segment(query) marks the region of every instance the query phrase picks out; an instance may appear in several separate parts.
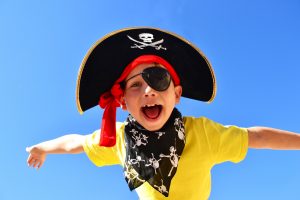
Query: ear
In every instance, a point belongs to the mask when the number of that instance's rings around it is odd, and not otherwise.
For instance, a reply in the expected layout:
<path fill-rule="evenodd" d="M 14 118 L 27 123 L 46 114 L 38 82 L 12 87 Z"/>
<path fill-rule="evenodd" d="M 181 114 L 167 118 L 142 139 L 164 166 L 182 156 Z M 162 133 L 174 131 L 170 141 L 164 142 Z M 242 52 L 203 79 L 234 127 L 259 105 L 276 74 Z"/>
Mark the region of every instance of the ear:
<path fill-rule="evenodd" d="M 127 110 L 126 103 L 123 96 L 120 98 L 119 104 L 120 103 L 122 110 L 126 111 Z"/>
<path fill-rule="evenodd" d="M 180 85 L 178 85 L 174 87 L 175 95 L 175 102 L 177 105 L 180 101 L 180 98 L 182 94 L 182 86 Z"/>

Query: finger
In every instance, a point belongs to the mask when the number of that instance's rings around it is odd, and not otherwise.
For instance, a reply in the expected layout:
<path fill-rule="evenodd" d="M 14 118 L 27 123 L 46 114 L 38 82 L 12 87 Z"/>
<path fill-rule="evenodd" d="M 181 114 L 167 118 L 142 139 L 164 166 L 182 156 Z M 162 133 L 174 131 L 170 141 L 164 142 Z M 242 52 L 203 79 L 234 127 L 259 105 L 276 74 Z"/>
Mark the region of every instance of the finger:
<path fill-rule="evenodd" d="M 40 162 L 39 161 L 39 159 L 32 157 L 32 158 L 28 164 L 29 167 L 35 167 L 36 163 Z"/>
<path fill-rule="evenodd" d="M 32 158 L 28 164 L 29 167 L 33 167 L 33 166 L 35 162 L 34 158 L 33 160 Z"/>
<path fill-rule="evenodd" d="M 34 159 L 32 155 L 30 154 L 28 157 L 27 162 L 30 167 L 30 164 L 33 160 Z"/>
<path fill-rule="evenodd" d="M 39 165 L 37 167 L 39 170 L 43 165 L 44 161 L 40 161 Z"/>
<path fill-rule="evenodd" d="M 33 168 L 37 168 L 40 162 L 39 160 L 35 160 L 34 165 L 33 163 Z"/>

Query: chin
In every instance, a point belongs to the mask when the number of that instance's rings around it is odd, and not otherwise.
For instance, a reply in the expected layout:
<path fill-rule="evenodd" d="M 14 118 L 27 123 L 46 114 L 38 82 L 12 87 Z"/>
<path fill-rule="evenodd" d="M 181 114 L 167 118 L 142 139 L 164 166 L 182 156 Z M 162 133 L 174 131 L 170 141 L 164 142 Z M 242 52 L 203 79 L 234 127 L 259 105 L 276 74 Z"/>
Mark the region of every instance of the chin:
<path fill-rule="evenodd" d="M 164 125 L 160 126 L 155 126 L 157 127 L 153 126 L 142 126 L 149 131 L 156 131 L 160 130 L 163 126 Z"/>
<path fill-rule="evenodd" d="M 146 120 L 141 120 L 143 121 L 139 122 L 143 127 L 149 131 L 157 131 L 161 129 L 164 125 L 166 121 L 164 122 L 160 121 L 163 119 L 161 119 L 156 121 L 155 122 Z"/>

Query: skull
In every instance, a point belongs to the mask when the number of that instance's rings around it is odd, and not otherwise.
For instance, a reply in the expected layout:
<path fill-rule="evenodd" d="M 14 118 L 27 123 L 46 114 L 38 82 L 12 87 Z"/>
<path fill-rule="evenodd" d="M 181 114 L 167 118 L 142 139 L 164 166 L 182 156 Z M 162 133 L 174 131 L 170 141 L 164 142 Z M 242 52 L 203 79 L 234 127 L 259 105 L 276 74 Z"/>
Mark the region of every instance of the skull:
<path fill-rule="evenodd" d="M 156 169 L 157 168 L 159 168 L 159 162 L 158 161 L 154 161 L 153 163 L 153 167 Z"/>
<path fill-rule="evenodd" d="M 154 40 L 153 34 L 147 33 L 141 33 L 140 35 L 139 33 L 139 38 L 145 42 L 146 43 L 152 43 L 153 38 Z"/>
<path fill-rule="evenodd" d="M 174 147 L 172 145 L 170 148 L 170 152 L 172 153 L 176 151 Z"/>

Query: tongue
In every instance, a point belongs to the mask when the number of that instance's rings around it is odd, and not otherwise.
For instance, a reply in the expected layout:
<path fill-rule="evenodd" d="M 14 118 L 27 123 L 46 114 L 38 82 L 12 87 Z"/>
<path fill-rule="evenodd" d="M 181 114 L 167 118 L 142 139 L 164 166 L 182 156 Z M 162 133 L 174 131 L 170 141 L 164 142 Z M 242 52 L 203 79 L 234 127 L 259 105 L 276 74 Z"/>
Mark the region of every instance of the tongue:
<path fill-rule="evenodd" d="M 150 107 L 144 107 L 143 110 L 144 114 L 149 118 L 154 119 L 158 117 L 160 113 L 160 106 L 152 106 Z"/>

